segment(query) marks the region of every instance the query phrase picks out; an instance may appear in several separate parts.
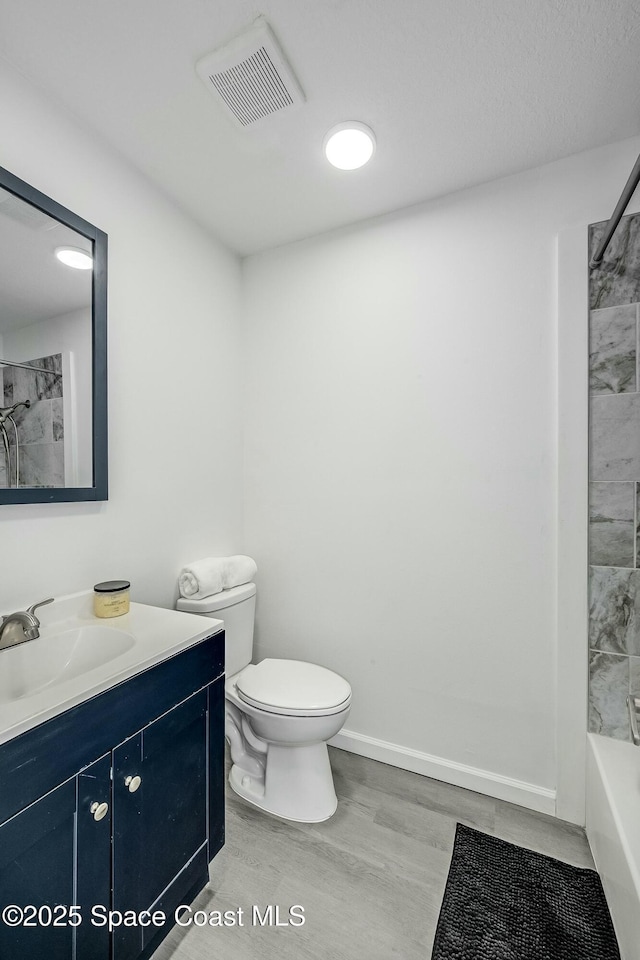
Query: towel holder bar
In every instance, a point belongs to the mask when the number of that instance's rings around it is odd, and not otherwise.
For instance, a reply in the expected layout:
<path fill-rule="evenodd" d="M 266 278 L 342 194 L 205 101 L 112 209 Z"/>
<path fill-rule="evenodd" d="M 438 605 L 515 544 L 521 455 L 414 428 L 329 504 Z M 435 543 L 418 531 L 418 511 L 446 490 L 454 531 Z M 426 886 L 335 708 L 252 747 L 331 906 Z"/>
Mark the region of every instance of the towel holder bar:
<path fill-rule="evenodd" d="M 30 371 L 44 373 L 56 377 L 61 377 L 62 373 L 35 366 L 29 364 L 6 360 L 0 358 L 0 365 L 25 369 Z"/>

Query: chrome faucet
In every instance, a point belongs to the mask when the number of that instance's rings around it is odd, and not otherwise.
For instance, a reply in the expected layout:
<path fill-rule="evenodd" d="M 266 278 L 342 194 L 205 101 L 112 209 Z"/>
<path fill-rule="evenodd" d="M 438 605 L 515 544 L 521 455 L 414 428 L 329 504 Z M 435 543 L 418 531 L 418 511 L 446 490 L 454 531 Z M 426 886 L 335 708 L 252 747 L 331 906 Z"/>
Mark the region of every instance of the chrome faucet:
<path fill-rule="evenodd" d="M 55 598 L 49 598 L 29 606 L 28 611 L 19 611 L 2 617 L 0 624 L 0 650 L 39 637 L 40 622 L 34 611 L 41 606 L 53 602 Z"/>

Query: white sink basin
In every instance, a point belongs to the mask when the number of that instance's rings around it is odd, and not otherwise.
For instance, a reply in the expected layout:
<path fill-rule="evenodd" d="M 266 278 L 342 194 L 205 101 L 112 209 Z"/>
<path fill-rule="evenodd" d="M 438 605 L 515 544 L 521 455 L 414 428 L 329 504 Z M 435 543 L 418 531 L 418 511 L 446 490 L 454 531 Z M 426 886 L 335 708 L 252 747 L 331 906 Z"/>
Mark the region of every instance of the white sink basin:
<path fill-rule="evenodd" d="M 86 673 L 117 658 L 131 649 L 135 643 L 134 636 L 117 628 L 89 624 L 55 633 L 43 631 L 40 637 L 0 651 L 0 705 L 16 701 Z"/>
<path fill-rule="evenodd" d="M 223 622 L 193 614 L 131 602 L 129 613 L 118 618 L 101 620 L 93 614 L 93 590 L 87 590 L 60 598 L 37 610 L 41 625 L 39 638 L 0 650 L 0 744 L 7 741 L 182 651 L 223 628 Z M 23 597 L 5 605 L 5 610 L 26 609 Z"/>

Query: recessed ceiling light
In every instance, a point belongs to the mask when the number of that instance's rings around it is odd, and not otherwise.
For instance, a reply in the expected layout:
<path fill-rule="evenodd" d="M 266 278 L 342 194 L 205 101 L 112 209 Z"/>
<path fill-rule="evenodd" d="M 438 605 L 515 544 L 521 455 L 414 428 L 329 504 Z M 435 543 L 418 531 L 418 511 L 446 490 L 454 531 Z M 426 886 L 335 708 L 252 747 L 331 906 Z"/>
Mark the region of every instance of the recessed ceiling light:
<path fill-rule="evenodd" d="M 330 163 L 340 169 L 349 170 L 358 168 L 367 163 L 375 151 L 375 137 L 372 130 L 364 124 L 356 121 L 349 121 L 337 125 L 328 132 L 324 140 L 324 152 Z"/>
<path fill-rule="evenodd" d="M 93 259 L 87 252 L 79 248 L 71 247 L 60 247 L 55 249 L 55 255 L 61 262 L 70 267 L 77 269 L 85 270 L 92 269 L 93 265 Z"/>

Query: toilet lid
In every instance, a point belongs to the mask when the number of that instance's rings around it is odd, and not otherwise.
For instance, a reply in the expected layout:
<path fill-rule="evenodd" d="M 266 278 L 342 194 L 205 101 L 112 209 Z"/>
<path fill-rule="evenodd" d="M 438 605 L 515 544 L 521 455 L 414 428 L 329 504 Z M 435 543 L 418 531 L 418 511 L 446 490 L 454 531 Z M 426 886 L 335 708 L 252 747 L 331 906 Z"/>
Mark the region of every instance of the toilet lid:
<path fill-rule="evenodd" d="M 258 707 L 301 715 L 307 712 L 332 711 L 346 703 L 352 694 L 349 683 L 339 675 L 318 665 L 296 660 L 266 659 L 256 665 L 250 664 L 237 677 L 236 688 L 241 699 Z"/>

